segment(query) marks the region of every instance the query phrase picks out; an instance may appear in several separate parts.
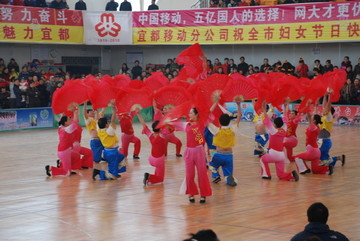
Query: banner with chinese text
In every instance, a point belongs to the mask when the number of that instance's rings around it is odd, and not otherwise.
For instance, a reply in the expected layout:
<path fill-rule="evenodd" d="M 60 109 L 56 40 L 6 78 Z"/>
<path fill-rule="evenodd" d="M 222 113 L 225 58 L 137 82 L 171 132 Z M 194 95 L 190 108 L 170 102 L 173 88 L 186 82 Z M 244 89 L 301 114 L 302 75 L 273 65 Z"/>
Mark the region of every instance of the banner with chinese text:
<path fill-rule="evenodd" d="M 91 12 L 83 11 L 84 25 L 85 32 L 84 35 L 84 40 L 85 44 L 94 45 L 132 45 L 132 12 L 122 11 L 124 12 Z"/>
<path fill-rule="evenodd" d="M 41 8 L 25 7 L 5 5 L 0 5 L 0 42 L 29 42 L 52 43 L 72 44 L 76 43 L 83 44 L 83 20 L 81 11 L 67 10 L 57 10 L 49 8 Z"/>
<path fill-rule="evenodd" d="M 360 37 L 360 1 L 352 1 L 350 2 L 336 2 L 297 4 L 267 6 L 234 8 L 202 9 L 178 11 L 159 11 L 133 12 L 133 44 L 192 44 L 197 42 L 201 44 L 245 44 L 284 43 L 359 41 Z"/>

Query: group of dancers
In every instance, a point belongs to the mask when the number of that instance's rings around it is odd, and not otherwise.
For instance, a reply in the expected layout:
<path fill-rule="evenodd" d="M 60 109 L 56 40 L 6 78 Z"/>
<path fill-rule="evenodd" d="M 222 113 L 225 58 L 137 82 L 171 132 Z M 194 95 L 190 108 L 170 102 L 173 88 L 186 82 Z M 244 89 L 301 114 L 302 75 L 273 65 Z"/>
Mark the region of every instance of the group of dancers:
<path fill-rule="evenodd" d="M 299 181 L 299 174 L 315 173 L 331 175 L 338 160 L 345 164 L 345 155 L 330 157 L 329 151 L 332 145 L 331 134 L 334 118 L 331 103 L 339 97 L 339 91 L 346 79 L 346 73 L 341 70 L 335 70 L 310 80 L 306 78 L 298 78 L 281 73 L 258 74 L 247 77 L 237 74 L 227 76 L 215 74 L 207 77 L 206 58 L 199 45 L 195 44 L 182 52 L 177 58 L 177 62 L 184 65 L 176 79 L 170 83 L 162 74 L 155 73 L 145 81 L 131 80 L 123 75 L 113 77 L 105 76 L 100 80 L 90 76 L 82 80 L 70 80 L 54 93 L 52 105 L 55 114 L 65 112 L 70 107 L 70 114 L 64 114 L 59 121 L 59 130 L 58 161 L 57 166 L 45 166 L 47 176 L 70 175 L 82 168 L 92 168 L 94 163 L 104 161 L 108 163 L 108 170 L 93 169 L 92 179 L 96 180 L 98 176 L 103 180 L 114 180 L 120 177 L 126 170 L 129 143 L 134 143 L 133 159 L 138 160 L 141 147 L 140 139 L 134 135 L 132 120 L 137 115 L 143 127 L 142 133 L 148 136 L 152 147 L 149 156 L 149 163 L 156 168 L 154 174 L 144 173 L 143 184 L 148 185 L 164 182 L 167 147 L 168 142 L 176 144 L 176 157 L 181 157 L 182 141 L 174 135 L 174 131 L 186 131 L 186 147 L 184 152 L 185 176 L 181 191 L 188 196 L 189 202 L 194 203 L 196 195 L 200 195 L 200 203 L 205 203 L 207 197 L 213 195 L 207 170 L 210 170 L 213 184 L 222 181 L 219 170 L 222 169 L 224 182 L 230 186 L 236 186 L 238 182 L 233 173 L 233 150 L 242 113 L 240 106 L 244 100 L 254 100 L 254 109 L 257 114 L 254 119 L 255 131 L 255 143 L 254 154 L 260 157 L 261 178 L 272 179 L 269 163 L 274 163 L 279 180 Z M 306 130 L 306 152 L 296 155 L 292 153 L 297 144 L 296 130 L 299 122 L 299 113 L 307 113 L 309 126 Z M 91 137 L 90 150 L 80 146 L 81 130 L 79 119 L 78 106 L 86 101 L 83 114 Z M 154 120 L 150 129 L 144 121 L 139 110 L 152 105 L 154 106 Z M 312 114 L 311 105 L 316 106 L 320 97 L 323 97 L 322 115 Z M 234 101 L 237 106 L 237 114 L 233 115 L 224 108 L 224 103 Z M 104 116 L 104 111 L 95 112 L 110 105 L 113 110 L 110 120 Z M 289 101 L 302 100 L 298 110 L 289 110 Z M 275 108 L 284 109 L 282 117 L 272 118 L 271 110 Z M 298 170 L 285 172 L 286 163 L 294 162 Z M 116 132 L 116 117 L 119 121 L 121 132 L 121 148 Z M 95 110 L 87 110 L 87 100 L 90 100 Z M 198 183 L 194 182 L 197 171 Z M 310 168 L 306 161 L 312 162 Z"/>

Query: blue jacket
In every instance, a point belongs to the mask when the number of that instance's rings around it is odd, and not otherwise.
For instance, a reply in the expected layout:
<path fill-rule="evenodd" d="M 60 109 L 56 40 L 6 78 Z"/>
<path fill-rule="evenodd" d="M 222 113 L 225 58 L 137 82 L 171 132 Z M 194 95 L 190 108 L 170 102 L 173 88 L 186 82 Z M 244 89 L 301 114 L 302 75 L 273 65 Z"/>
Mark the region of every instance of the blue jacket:
<path fill-rule="evenodd" d="M 312 222 L 305 226 L 305 230 L 304 231 L 297 234 L 290 240 L 293 241 L 302 241 L 309 237 L 314 236 L 318 237 L 323 241 L 333 241 L 331 240 L 338 241 L 349 241 L 349 239 L 344 235 L 338 232 L 331 230 L 330 229 L 328 225 L 321 223 L 316 222 Z"/>

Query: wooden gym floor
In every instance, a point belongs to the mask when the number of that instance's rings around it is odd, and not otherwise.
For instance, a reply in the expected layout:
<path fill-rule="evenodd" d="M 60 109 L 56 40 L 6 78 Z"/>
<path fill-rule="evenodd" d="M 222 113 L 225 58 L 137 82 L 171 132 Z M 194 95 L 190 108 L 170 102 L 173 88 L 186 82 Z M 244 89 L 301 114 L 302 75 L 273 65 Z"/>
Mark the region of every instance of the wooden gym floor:
<path fill-rule="evenodd" d="M 150 152 L 149 141 L 145 135 L 141 135 L 140 124 L 135 124 L 136 135 L 142 139 L 141 160 L 128 159 L 128 171 L 121 179 L 113 181 L 92 181 L 91 176 L 92 170 L 80 170 L 77 176 L 49 178 L 45 175 L 44 165 L 56 165 L 57 133 L 56 129 L 0 133 L 0 240 L 138 240 L 162 240 L 179 241 L 188 237 L 187 233 L 196 232 L 200 229 L 213 229 L 218 235 L 221 241 L 259 241 L 288 240 L 295 234 L 303 229 L 307 223 L 306 210 L 312 202 L 323 202 L 329 209 L 330 215 L 328 223 L 330 228 L 342 232 L 351 240 L 360 240 L 360 166 L 359 159 L 360 127 L 334 127 L 332 140 L 334 144 L 331 153 L 335 155 L 346 154 L 348 160 L 343 168 L 339 162 L 332 176 L 308 174 L 300 177 L 300 182 L 279 181 L 272 166 L 273 180 L 261 180 L 260 175 L 260 166 L 258 160 L 252 156 L 253 140 L 253 125 L 242 121 L 235 150 L 234 174 L 238 181 L 238 187 L 227 187 L 223 181 L 212 185 L 214 195 L 208 199 L 206 204 L 195 203 L 190 205 L 185 195 L 180 195 L 179 191 L 184 175 L 184 164 L 182 158 L 175 158 L 175 146 L 169 143 L 169 153 L 166 163 L 166 177 L 164 185 L 143 186 L 142 181 L 144 172 L 153 172 L 153 168 L 148 164 L 147 158 Z M 299 144 L 294 153 L 301 153 L 304 148 L 304 135 L 305 125 L 300 125 L 298 129 Z M 89 135 L 84 129 L 82 145 L 89 148 Z M 184 133 L 178 132 L 177 136 L 184 140 Z M 132 144 L 128 152 L 132 154 Z"/>

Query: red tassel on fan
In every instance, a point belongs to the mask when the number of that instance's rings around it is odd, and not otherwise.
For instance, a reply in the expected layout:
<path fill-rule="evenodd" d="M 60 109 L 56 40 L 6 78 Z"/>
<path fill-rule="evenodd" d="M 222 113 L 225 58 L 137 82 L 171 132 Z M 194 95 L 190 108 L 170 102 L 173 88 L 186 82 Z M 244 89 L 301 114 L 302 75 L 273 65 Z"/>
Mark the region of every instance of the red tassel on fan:
<path fill-rule="evenodd" d="M 141 108 L 145 108 L 151 106 L 152 106 L 151 90 L 147 88 L 138 89 L 124 88 L 119 91 L 117 96 L 116 101 L 117 112 L 120 113 L 129 112 L 135 110 L 134 108 L 138 107 Z"/>
<path fill-rule="evenodd" d="M 155 93 L 153 97 L 155 101 L 157 106 L 160 108 L 168 104 L 173 104 L 171 105 L 177 106 L 191 99 L 190 95 L 184 88 L 176 86 L 165 86 Z"/>
<path fill-rule="evenodd" d="M 64 86 L 60 88 L 56 89 L 56 90 L 53 95 L 52 100 L 52 108 L 55 114 L 60 114 L 66 112 L 68 109 L 70 104 L 74 103 L 81 104 L 87 100 L 88 98 L 89 100 L 88 93 L 88 89 L 87 87 L 82 80 L 78 79 L 74 79 L 76 80 L 68 80 L 66 81 Z"/>
<path fill-rule="evenodd" d="M 236 96 L 243 96 L 244 100 L 248 100 L 257 98 L 258 96 L 258 92 L 256 88 L 253 84 L 249 79 L 242 75 L 237 73 L 230 76 L 230 78 L 221 95 L 221 99 L 225 101 L 226 102 L 232 102 Z"/>
<path fill-rule="evenodd" d="M 150 88 L 152 91 L 156 91 L 162 87 L 169 85 L 169 79 L 165 77 L 163 73 L 161 72 L 153 72 L 144 82 L 146 87 Z"/>

